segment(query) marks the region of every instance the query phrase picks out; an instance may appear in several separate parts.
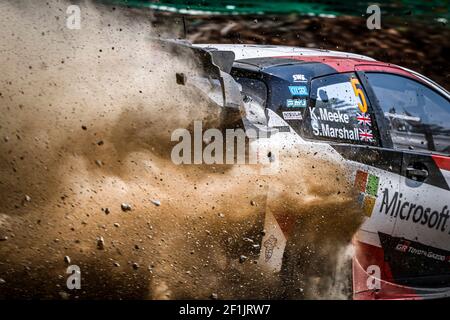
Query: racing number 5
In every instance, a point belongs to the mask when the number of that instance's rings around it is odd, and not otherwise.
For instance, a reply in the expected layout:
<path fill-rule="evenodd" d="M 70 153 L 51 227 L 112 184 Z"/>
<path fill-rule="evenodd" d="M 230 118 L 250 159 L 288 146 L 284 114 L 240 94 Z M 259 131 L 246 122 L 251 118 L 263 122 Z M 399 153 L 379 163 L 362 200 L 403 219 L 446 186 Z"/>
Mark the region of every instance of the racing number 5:
<path fill-rule="evenodd" d="M 367 109 L 367 104 L 364 93 L 361 89 L 356 86 L 360 84 L 359 83 L 358 79 L 352 77 L 351 82 L 355 96 L 360 98 L 360 99 L 362 103 L 358 103 L 358 106 L 361 112 L 366 113 L 368 108 Z"/>

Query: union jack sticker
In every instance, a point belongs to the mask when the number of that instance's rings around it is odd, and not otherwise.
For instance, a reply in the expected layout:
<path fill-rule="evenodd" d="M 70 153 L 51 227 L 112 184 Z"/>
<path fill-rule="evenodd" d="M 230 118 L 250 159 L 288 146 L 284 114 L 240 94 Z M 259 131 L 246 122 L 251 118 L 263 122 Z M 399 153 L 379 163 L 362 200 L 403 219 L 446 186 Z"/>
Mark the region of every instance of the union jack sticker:
<path fill-rule="evenodd" d="M 367 129 L 359 129 L 359 134 L 360 140 L 369 142 L 373 142 L 373 135 L 371 130 Z"/>
<path fill-rule="evenodd" d="M 357 113 L 357 117 L 356 118 L 358 122 L 359 125 L 364 125 L 371 126 L 371 119 L 369 114 L 367 113 Z"/>

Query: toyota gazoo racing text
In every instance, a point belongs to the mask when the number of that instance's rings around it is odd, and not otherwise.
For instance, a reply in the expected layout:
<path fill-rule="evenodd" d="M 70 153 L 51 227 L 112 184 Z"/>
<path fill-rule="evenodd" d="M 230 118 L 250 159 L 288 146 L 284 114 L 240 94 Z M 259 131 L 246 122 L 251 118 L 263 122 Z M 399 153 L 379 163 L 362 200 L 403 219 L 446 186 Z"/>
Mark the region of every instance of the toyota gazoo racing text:
<path fill-rule="evenodd" d="M 366 56 L 332 51 L 275 46 L 241 45 L 192 45 L 185 43 L 167 42 L 171 45 L 193 51 L 202 61 L 205 73 L 221 88 L 221 94 L 211 91 L 222 107 L 233 109 L 242 102 L 245 111 L 242 119 L 246 129 L 253 128 L 271 133 L 269 139 L 312 145 L 321 153 L 330 155 L 339 161 L 344 161 L 359 196 L 358 201 L 365 215 L 364 221 L 353 238 L 352 279 L 352 295 L 354 299 L 424 299 L 450 296 L 450 93 L 424 76 L 402 67 L 377 61 Z M 290 231 L 276 215 L 266 211 L 265 226 L 259 254 L 270 259 L 259 259 L 275 272 L 283 269 L 283 257 Z"/>

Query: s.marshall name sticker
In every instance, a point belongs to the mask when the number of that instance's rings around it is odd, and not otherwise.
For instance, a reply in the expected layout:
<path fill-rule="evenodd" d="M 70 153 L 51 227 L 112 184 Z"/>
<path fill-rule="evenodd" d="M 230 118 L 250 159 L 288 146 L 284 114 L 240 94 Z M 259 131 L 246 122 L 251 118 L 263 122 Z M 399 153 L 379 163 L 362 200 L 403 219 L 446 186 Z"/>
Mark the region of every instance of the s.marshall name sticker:
<path fill-rule="evenodd" d="M 348 129 L 344 127 L 342 128 L 338 128 L 332 127 L 328 124 L 319 124 L 321 125 L 317 125 L 313 126 L 313 134 L 317 136 L 321 136 L 350 140 L 360 140 L 360 136 L 359 133 L 358 128 Z"/>

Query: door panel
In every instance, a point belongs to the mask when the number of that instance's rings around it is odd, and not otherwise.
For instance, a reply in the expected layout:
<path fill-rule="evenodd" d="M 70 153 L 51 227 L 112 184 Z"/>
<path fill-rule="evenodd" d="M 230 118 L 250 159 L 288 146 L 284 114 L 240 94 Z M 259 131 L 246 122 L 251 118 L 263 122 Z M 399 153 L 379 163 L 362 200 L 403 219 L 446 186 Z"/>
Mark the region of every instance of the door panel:
<path fill-rule="evenodd" d="M 366 216 L 365 222 L 363 223 L 357 236 L 360 240 L 373 245 L 380 246 L 380 242 L 378 236 L 378 232 L 389 234 L 393 234 L 395 223 L 395 217 L 384 213 L 382 206 L 383 192 L 398 193 L 399 189 L 402 160 L 402 152 L 397 151 L 384 148 L 333 144 L 333 148 L 339 152 L 343 157 L 353 162 L 354 180 L 354 185 L 359 193 L 359 201 Z"/>
<path fill-rule="evenodd" d="M 445 288 L 450 286 L 450 193 L 449 189 L 450 165 L 449 156 L 432 156 L 435 152 L 446 153 L 450 150 L 450 106 L 449 99 L 412 78 L 380 72 L 372 73 L 366 72 L 365 77 L 376 98 L 376 105 L 380 107 L 388 124 L 387 129 L 392 137 L 393 149 L 403 152 L 398 192 L 383 192 L 381 201 L 382 212 L 395 218 L 395 226 L 392 233 L 379 232 L 385 260 L 389 265 L 393 280 L 397 284 L 424 288 L 424 294 L 431 294 L 435 287 Z"/>
<path fill-rule="evenodd" d="M 382 240 L 386 255 L 391 262 L 391 268 L 397 283 L 414 286 L 429 288 L 450 286 L 450 193 L 445 175 L 449 176 L 448 172 L 443 175 L 443 169 L 439 168 L 432 156 L 405 152 L 400 181 L 400 192 L 396 198 L 392 196 L 388 201 L 393 202 L 396 209 L 395 213 L 396 221 L 394 230 L 391 236 L 383 235 Z M 421 174 L 415 175 L 408 172 L 410 168 L 414 169 L 419 168 L 427 173 L 427 177 Z"/>
<path fill-rule="evenodd" d="M 439 168 L 432 156 L 405 152 L 402 169 L 402 175 L 400 183 L 400 193 L 397 201 L 398 203 L 397 223 L 394 232 L 394 236 L 413 240 L 432 247 L 446 250 L 450 250 L 450 221 L 449 217 L 450 203 L 450 193 L 448 183 L 442 171 L 446 171 Z M 412 174 L 408 170 L 417 168 L 426 172 L 426 177 Z"/>

